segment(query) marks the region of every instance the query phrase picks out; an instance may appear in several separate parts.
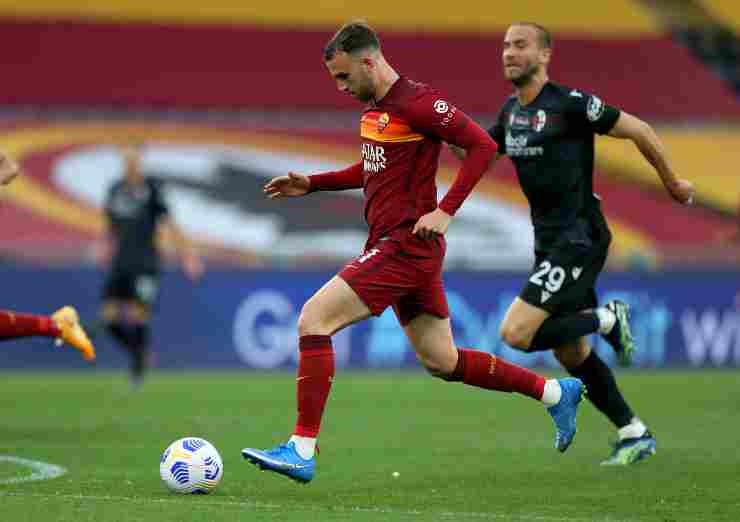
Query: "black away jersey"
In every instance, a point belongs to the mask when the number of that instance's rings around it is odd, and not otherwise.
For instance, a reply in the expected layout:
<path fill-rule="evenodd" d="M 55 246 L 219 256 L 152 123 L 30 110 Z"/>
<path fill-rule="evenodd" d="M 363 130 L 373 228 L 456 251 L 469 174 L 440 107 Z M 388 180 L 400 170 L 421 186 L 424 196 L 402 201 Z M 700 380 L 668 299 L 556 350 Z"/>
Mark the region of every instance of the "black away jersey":
<path fill-rule="evenodd" d="M 109 191 L 105 206 L 105 211 L 109 221 L 111 233 L 115 242 L 113 269 L 152 272 L 159 270 L 159 258 L 155 245 L 156 228 L 161 217 L 169 213 L 158 183 L 148 178 L 141 184 L 133 185 L 122 180 L 115 183 Z"/>
<path fill-rule="evenodd" d="M 499 152 L 510 157 L 515 166 L 520 185 L 529 202 L 536 237 L 545 241 L 573 225 L 578 218 L 590 218 L 594 212 L 600 212 L 597 198 L 593 193 L 594 133 L 606 134 L 613 128 L 620 114 L 619 110 L 605 103 L 597 97 L 577 89 L 562 86 L 549 82 L 543 88 L 535 100 L 523 107 L 515 96 L 510 97 L 502 107 L 495 125 L 489 129 L 489 133 L 499 146 Z"/>

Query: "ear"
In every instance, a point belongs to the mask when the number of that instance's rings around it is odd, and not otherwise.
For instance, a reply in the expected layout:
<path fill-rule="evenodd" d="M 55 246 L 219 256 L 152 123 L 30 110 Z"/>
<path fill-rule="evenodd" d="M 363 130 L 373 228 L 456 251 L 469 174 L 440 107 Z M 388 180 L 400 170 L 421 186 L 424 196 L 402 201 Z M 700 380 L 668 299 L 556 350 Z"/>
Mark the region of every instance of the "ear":
<path fill-rule="evenodd" d="M 543 48 L 540 52 L 541 62 L 547 66 L 550 62 L 552 51 L 550 48 Z"/>

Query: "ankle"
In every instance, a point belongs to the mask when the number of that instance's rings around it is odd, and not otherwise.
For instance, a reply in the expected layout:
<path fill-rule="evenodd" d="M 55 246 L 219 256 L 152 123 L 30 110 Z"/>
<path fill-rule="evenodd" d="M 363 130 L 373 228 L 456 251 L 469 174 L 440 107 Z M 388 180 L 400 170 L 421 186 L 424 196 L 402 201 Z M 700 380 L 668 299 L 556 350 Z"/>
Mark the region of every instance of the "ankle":
<path fill-rule="evenodd" d="M 293 442 L 298 455 L 305 460 L 313 458 L 316 451 L 317 439 L 310 437 L 305 437 L 297 435 L 292 435 L 289 440 L 289 442 Z"/>
<path fill-rule="evenodd" d="M 594 311 L 598 319 L 599 325 L 599 333 L 603 335 L 609 334 L 612 330 L 616 322 L 617 318 L 615 313 L 608 309 L 604 307 L 598 307 Z"/>

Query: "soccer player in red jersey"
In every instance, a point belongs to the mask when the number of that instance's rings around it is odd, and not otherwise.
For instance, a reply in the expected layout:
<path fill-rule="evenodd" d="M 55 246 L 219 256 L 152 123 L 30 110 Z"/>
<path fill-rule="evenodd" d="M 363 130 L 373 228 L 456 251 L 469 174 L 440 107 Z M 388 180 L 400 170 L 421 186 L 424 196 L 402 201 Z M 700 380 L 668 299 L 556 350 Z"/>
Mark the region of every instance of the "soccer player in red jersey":
<path fill-rule="evenodd" d="M 294 433 L 288 442 L 269 450 L 243 449 L 243 456 L 261 468 L 277 472 L 300 482 L 309 482 L 314 476 L 316 439 L 335 371 L 331 336 L 346 326 L 379 314 L 392 306 L 420 361 L 434 377 L 498 391 L 517 392 L 545 403 L 557 426 L 556 448 L 564 452 L 574 437 L 576 409 L 582 394 L 582 383 L 578 378 L 551 380 L 485 352 L 455 347 L 442 278 L 446 231 L 451 219 L 495 158 L 497 147 L 485 131 L 436 90 L 399 75 L 384 59 L 376 33 L 362 22 L 352 22 L 341 28 L 325 47 L 324 62 L 339 90 L 367 104 L 361 118 L 361 161 L 343 170 L 310 176 L 294 173 L 272 179 L 264 188 L 270 198 L 295 197 L 323 190 L 364 189 L 369 236 L 363 253 L 348 264 L 305 303 L 298 322 L 300 352 L 297 382 L 298 415 Z M 454 143 L 468 152 L 454 183 L 438 206 L 435 179 L 442 142 Z"/>
<path fill-rule="evenodd" d="M 91 361 L 95 359 L 95 353 L 94 348 L 87 335 L 80 325 L 78 315 L 75 309 L 69 306 L 65 306 L 50 316 L 23 314 L 7 310 L 0 310 L 0 341 L 32 336 L 43 336 L 57 338 L 57 344 L 65 342 L 80 351 L 85 359 Z M 7 185 L 20 174 L 18 164 L 0 152 L 0 185 Z"/>

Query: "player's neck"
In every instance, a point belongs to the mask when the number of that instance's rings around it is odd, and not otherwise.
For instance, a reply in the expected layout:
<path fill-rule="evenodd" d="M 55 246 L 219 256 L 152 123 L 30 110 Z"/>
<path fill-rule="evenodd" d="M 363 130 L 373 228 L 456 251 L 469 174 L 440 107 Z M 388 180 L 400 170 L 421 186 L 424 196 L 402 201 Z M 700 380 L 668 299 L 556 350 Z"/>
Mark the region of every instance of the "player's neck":
<path fill-rule="evenodd" d="M 378 70 L 378 81 L 375 96 L 375 103 L 380 102 L 385 97 L 392 87 L 400 77 L 400 76 L 391 66 L 386 63 Z"/>
<path fill-rule="evenodd" d="M 516 94 L 520 105 L 525 106 L 533 102 L 549 80 L 548 76 L 543 73 L 533 76 L 527 84 L 516 88 Z"/>

